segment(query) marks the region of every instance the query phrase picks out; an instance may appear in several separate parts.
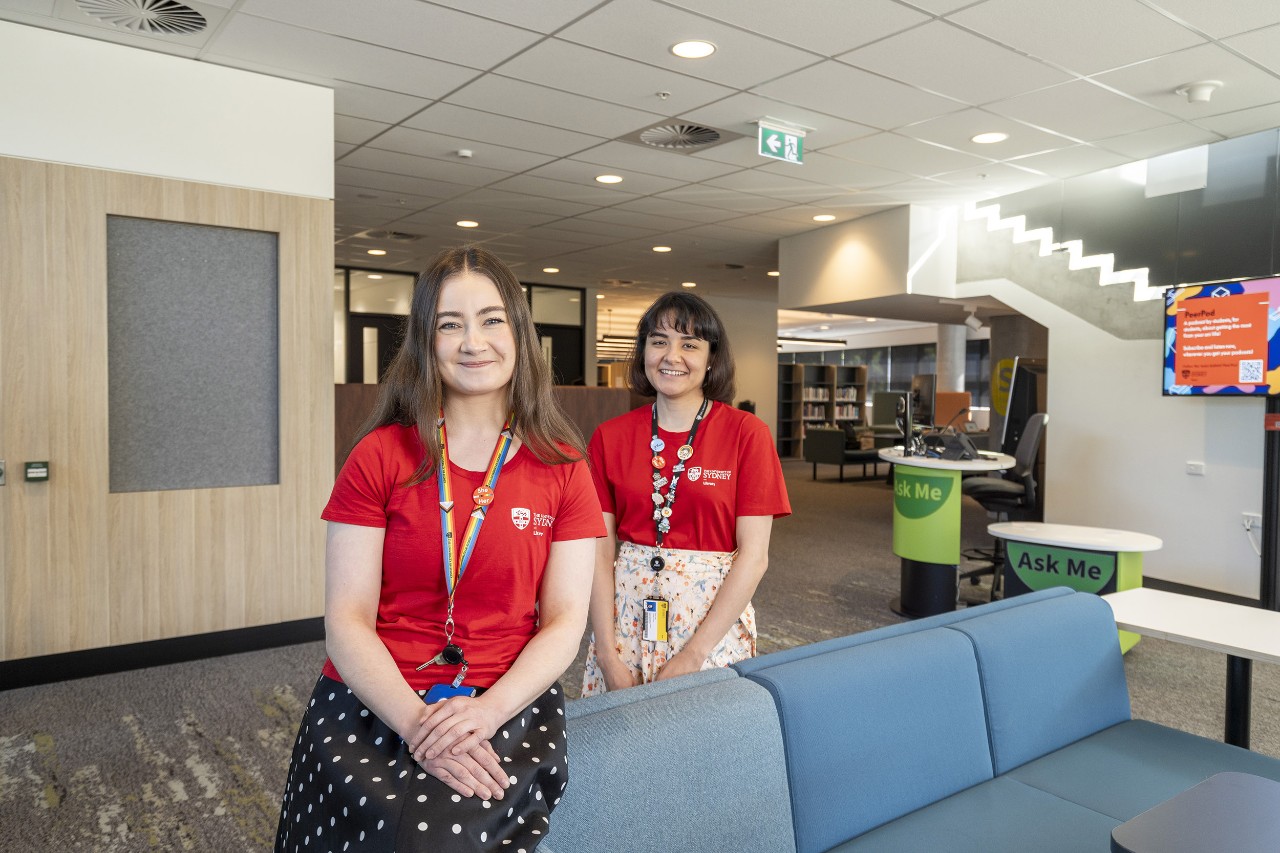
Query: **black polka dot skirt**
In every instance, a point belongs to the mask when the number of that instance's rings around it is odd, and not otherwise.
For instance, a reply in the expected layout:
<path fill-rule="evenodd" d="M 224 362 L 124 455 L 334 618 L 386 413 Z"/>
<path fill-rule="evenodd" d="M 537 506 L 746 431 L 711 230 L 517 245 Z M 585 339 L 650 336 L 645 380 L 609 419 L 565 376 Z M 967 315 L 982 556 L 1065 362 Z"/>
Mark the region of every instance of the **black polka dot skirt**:
<path fill-rule="evenodd" d="M 344 684 L 321 675 L 300 726 L 281 806 L 275 849 L 278 853 L 340 853 L 346 851 L 413 853 L 417 851 L 532 853 L 548 830 L 550 814 L 567 784 L 563 691 L 556 684 L 499 729 L 491 743 L 513 780 L 501 801 L 462 796 L 420 768 L 396 733 L 366 708 Z"/>

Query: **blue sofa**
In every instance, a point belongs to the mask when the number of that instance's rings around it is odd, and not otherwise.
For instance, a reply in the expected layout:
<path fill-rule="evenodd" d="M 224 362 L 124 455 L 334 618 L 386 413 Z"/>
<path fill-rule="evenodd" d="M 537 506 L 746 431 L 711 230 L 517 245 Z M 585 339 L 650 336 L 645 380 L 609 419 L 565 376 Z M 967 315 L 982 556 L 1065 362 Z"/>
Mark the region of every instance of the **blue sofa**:
<path fill-rule="evenodd" d="M 1097 596 L 1054 589 L 771 654 L 718 670 L 570 703 L 567 713 L 571 778 L 539 853 L 621 853 L 680 850 L 716 853 L 822 853 L 826 851 L 1064 851 L 1107 851 L 1111 828 L 1220 771 L 1237 770 L 1280 780 L 1280 761 L 1152 723 L 1133 720 L 1111 608 Z"/>

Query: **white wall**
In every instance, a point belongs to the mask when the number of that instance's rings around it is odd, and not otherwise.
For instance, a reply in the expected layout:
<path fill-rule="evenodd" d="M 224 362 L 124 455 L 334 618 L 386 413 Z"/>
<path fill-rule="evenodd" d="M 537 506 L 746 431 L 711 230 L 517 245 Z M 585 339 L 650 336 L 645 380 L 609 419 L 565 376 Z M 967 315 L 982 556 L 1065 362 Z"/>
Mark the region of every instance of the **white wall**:
<path fill-rule="evenodd" d="M 1049 329 L 1048 424 L 1046 435 L 1046 521 L 1133 530 L 1161 537 L 1164 548 L 1144 557 L 1145 576 L 1252 598 L 1259 596 L 1260 561 L 1241 526 L 1241 512 L 1261 512 L 1264 406 L 1261 400 L 1169 398 L 1161 396 L 1162 340 L 1121 340 L 1006 280 L 958 284 L 956 296 L 989 294 Z M 1188 460 L 1205 462 L 1204 477 L 1184 473 Z"/>
<path fill-rule="evenodd" d="M 0 95 L 0 155 L 329 199 L 333 197 L 333 90 L 197 61 L 0 21 Z"/>
<path fill-rule="evenodd" d="M 724 323 L 732 348 L 736 365 L 736 400 L 751 399 L 757 404 L 756 414 L 765 422 L 776 437 L 777 405 L 777 305 L 772 302 L 716 296 L 708 300 L 714 307 Z"/>
<path fill-rule="evenodd" d="M 779 269 L 782 273 L 779 286 L 778 308 L 802 308 L 905 293 L 909 260 L 908 254 L 910 209 L 904 206 L 873 215 L 784 238 L 779 241 Z"/>

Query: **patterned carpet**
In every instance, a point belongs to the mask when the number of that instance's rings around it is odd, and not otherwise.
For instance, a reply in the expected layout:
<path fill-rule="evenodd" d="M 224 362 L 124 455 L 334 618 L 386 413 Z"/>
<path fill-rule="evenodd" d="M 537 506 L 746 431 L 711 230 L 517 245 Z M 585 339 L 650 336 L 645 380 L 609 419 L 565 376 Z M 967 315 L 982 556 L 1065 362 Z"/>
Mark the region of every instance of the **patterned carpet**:
<path fill-rule="evenodd" d="M 324 660 L 322 643 L 308 644 L 0 692 L 0 837 L 5 851 L 216 851 L 222 853 L 270 850 L 288 758 L 302 709 Z M 891 555 L 890 490 L 882 480 L 838 483 L 830 466 L 815 483 L 806 464 L 784 464 L 795 515 L 774 525 L 770 568 L 756 598 L 762 653 L 900 621 L 886 606 L 898 589 L 898 560 Z M 1126 659 L 1135 715 L 1221 739 L 1224 666 L 1223 656 L 1145 639 Z M 1254 749 L 1280 756 L 1280 681 L 1275 667 L 1258 664 L 1254 673 Z M 965 505 L 963 537 L 967 548 L 983 543 L 986 517 L 976 505 Z M 563 680 L 569 698 L 577 695 L 582 655 Z M 985 600 L 986 586 L 964 588 L 961 595 L 976 602 Z"/>

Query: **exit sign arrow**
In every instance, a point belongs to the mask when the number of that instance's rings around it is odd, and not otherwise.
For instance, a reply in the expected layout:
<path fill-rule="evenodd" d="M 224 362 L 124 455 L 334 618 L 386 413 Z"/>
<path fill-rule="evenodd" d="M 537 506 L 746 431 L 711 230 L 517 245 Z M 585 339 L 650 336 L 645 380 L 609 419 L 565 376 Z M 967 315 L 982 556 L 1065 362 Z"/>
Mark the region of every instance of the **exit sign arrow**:
<path fill-rule="evenodd" d="M 775 127 L 759 123 L 758 152 L 761 156 L 795 164 L 802 166 L 804 131 L 791 128 Z"/>

